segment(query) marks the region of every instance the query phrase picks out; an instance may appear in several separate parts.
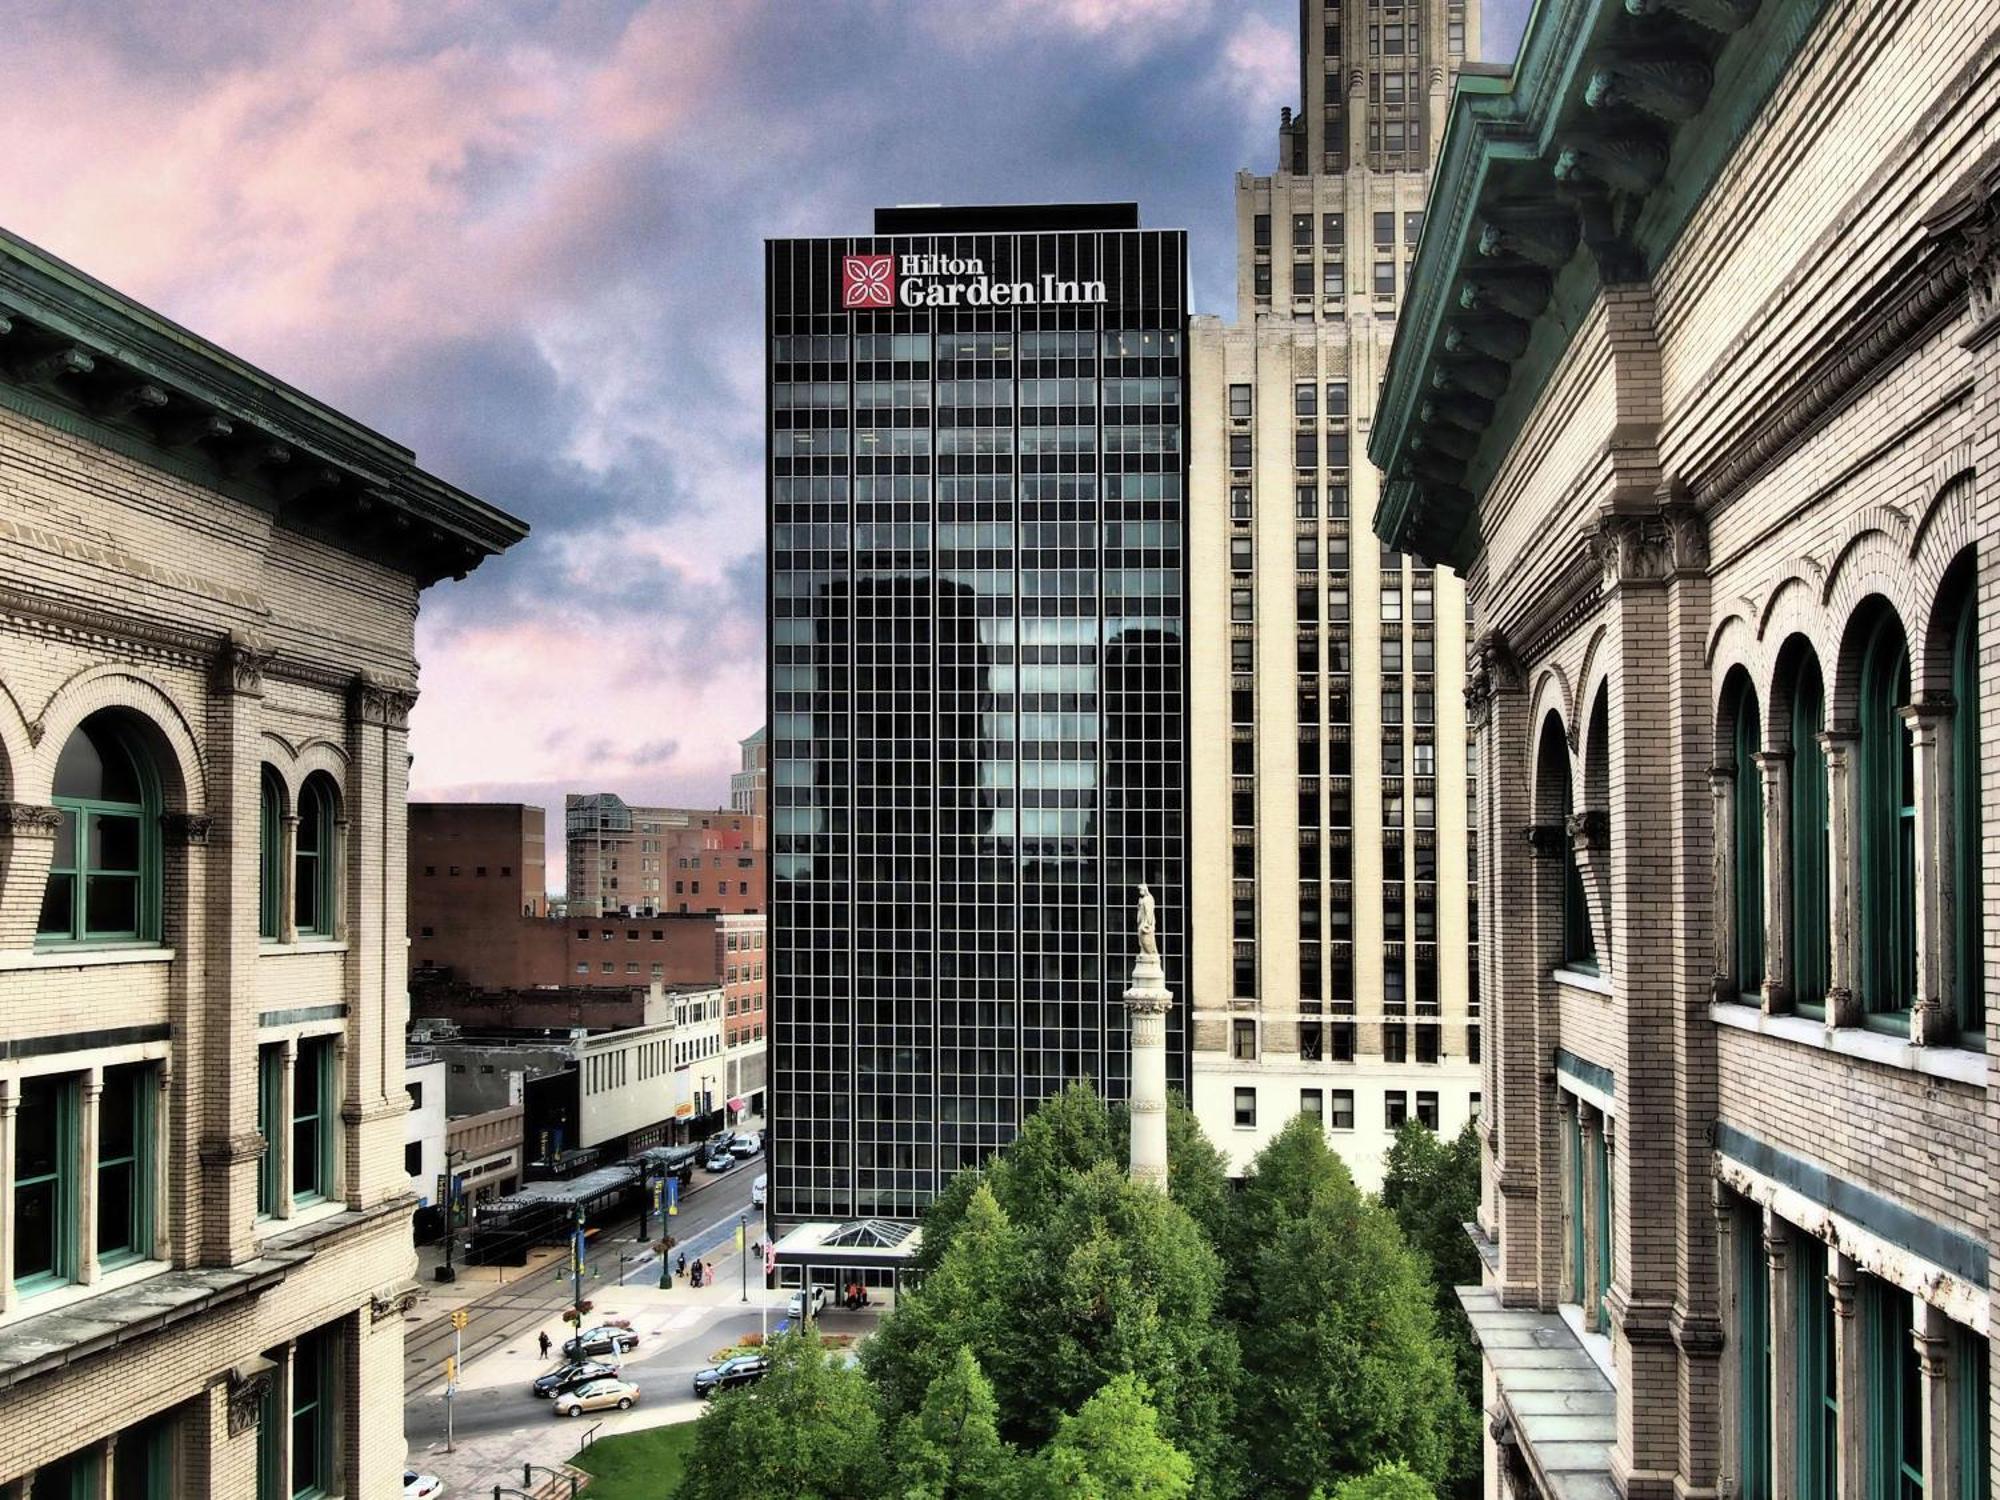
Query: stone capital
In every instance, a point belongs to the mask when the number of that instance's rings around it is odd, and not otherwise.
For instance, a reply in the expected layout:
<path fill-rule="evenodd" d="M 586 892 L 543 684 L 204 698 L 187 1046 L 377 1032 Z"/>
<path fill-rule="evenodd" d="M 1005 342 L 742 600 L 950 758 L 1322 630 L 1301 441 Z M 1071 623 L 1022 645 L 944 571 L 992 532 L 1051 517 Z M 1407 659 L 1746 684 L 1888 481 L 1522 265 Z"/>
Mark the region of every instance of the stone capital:
<path fill-rule="evenodd" d="M 407 730 L 410 712 L 417 698 L 415 686 L 386 681 L 364 671 L 354 679 L 350 689 L 350 706 L 352 715 L 360 724 L 381 726 L 395 730 Z"/>
<path fill-rule="evenodd" d="M 225 696 L 262 697 L 265 691 L 264 674 L 275 654 L 260 641 L 246 632 L 231 631 L 217 655 L 213 678 L 216 692 Z"/>
<path fill-rule="evenodd" d="M 1609 816 L 1607 811 L 1600 809 L 1588 809 L 1582 812 L 1567 815 L 1566 829 L 1572 848 L 1579 852 L 1597 852 L 1609 847 Z"/>
<path fill-rule="evenodd" d="M 201 1138 L 198 1145 L 198 1158 L 204 1167 L 227 1167 L 259 1160 L 263 1157 L 267 1146 L 266 1138 L 260 1131 L 252 1130 L 232 1136 L 207 1135 Z"/>
<path fill-rule="evenodd" d="M 177 811 L 162 814 L 160 818 L 163 840 L 169 848 L 204 846 L 209 842 L 213 826 L 211 815 Z"/>
<path fill-rule="evenodd" d="M 12 839 L 54 839 L 60 828 L 63 814 L 57 807 L 23 802 L 0 802 L 0 837 Z"/>
<path fill-rule="evenodd" d="M 1561 857 L 1568 845 L 1567 829 L 1559 823 L 1529 824 L 1521 832 L 1530 849 L 1532 857 L 1540 859 L 1551 859 Z"/>

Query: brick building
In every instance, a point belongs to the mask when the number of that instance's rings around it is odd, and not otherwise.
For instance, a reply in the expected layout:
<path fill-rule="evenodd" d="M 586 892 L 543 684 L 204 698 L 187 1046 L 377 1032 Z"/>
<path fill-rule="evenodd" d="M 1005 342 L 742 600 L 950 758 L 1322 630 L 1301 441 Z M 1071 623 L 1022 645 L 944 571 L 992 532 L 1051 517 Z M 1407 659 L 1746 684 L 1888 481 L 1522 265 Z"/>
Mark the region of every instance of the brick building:
<path fill-rule="evenodd" d="M 766 910 L 764 823 L 753 811 L 633 807 L 611 793 L 570 794 L 565 800 L 567 909 L 572 916 L 608 912 L 742 913 Z"/>
<path fill-rule="evenodd" d="M 1455 98 L 1369 452 L 1390 476 L 1374 521 L 1383 541 L 1458 569 L 1480 630 L 1467 673 L 1476 745 L 1486 1004 L 1484 1286 L 1461 1292 L 1485 1351 L 1489 1495 L 1983 1498 L 1993 1489 L 1991 1320 L 2000 1125 L 1988 1061 L 2000 1043 L 1991 1008 L 2000 764 L 1978 730 L 2000 710 L 2000 671 L 1980 656 L 2000 602 L 2000 115 L 2000 14 L 1988 0 L 1883 7 L 1850 0 L 1542 0 L 1511 73 L 1467 70 Z"/>
<path fill-rule="evenodd" d="M 521 524 L 418 470 L 410 453 L 24 243 L 0 234 L 0 1060 L 0 1489 L 8 1494 L 251 1497 L 394 1494 L 404 1456 L 401 1300 L 414 1274 L 404 1153 L 404 798 L 419 591 L 521 539 Z"/>

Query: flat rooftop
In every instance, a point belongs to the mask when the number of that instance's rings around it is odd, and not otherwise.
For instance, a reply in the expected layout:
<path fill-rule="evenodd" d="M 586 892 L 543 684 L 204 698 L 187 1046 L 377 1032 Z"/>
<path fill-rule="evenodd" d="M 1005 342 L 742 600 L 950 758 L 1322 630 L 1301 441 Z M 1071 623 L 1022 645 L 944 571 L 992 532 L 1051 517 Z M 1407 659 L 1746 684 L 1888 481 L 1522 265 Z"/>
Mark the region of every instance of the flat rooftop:
<path fill-rule="evenodd" d="M 1140 228 L 1137 202 L 986 205 L 912 205 L 876 208 L 874 216 L 875 235 L 915 235 L 949 233 L 1007 233 L 1061 230 L 1130 230 Z"/>

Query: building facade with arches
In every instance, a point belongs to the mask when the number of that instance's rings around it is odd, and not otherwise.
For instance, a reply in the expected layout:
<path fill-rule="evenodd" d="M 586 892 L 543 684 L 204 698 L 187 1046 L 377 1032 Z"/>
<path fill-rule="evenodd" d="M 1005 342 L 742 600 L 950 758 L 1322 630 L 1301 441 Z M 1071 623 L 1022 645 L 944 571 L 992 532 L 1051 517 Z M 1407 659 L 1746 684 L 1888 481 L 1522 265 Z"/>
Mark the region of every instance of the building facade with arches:
<path fill-rule="evenodd" d="M 2000 755 L 1980 733 L 1999 713 L 2000 495 L 2000 31 L 1990 6 L 1875 6 L 1848 0 L 1542 0 L 1512 70 L 1465 77 L 1454 98 L 1413 282 L 1422 288 L 1399 325 L 1369 451 L 1387 475 L 1375 524 L 1385 544 L 1432 556 L 1463 574 L 1475 629 L 1466 690 L 1481 795 L 1476 818 L 1486 1016 L 1482 1286 L 1461 1290 L 1485 1363 L 1488 1495 L 1978 1500 L 1993 1493 L 1993 1252 L 2000 1229 L 2000 1107 L 1990 1076 L 2000 972 L 1985 937 L 2000 919 Z"/>
<path fill-rule="evenodd" d="M 521 539 L 521 524 L 417 469 L 412 454 L 22 241 L 0 233 L 0 1494 L 14 1497 L 280 1497 L 393 1493 L 404 1457 L 402 1315 L 414 1286 L 410 1191 L 403 1168 L 407 726 L 417 684 L 413 637 L 419 592 Z"/>

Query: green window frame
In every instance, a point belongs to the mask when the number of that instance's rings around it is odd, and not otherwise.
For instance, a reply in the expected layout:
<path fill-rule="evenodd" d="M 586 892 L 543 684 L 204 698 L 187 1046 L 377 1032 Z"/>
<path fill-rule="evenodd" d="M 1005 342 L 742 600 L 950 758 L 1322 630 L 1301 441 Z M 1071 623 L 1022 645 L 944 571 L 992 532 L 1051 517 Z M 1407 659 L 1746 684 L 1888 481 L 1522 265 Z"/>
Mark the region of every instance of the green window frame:
<path fill-rule="evenodd" d="M 1912 1332 L 1911 1294 L 1876 1278 L 1864 1276 L 1859 1287 L 1865 1367 L 1864 1451 L 1867 1462 L 1867 1492 L 1872 1500 L 1924 1500 L 1922 1378 Z"/>
<path fill-rule="evenodd" d="M 1827 1250 L 1823 1242 L 1802 1233 L 1793 1234 L 1796 1298 L 1795 1349 L 1798 1373 L 1795 1425 L 1796 1500 L 1836 1500 L 1839 1446 L 1837 1363 L 1834 1356 L 1834 1306 L 1827 1280 Z"/>
<path fill-rule="evenodd" d="M 1733 735 L 1734 778 L 1732 792 L 1735 966 L 1737 989 L 1746 999 L 1760 1000 L 1765 965 L 1763 896 L 1764 892 L 1763 788 L 1755 757 L 1761 749 L 1761 721 L 1754 695 L 1746 688 L 1740 692 L 1734 716 Z"/>
<path fill-rule="evenodd" d="M 1910 697 L 1909 655 L 1900 623 L 1885 611 L 1869 635 L 1860 661 L 1859 824 L 1861 975 L 1863 1005 L 1873 1024 L 1896 1030 L 1915 1000 L 1915 813 L 1912 739 L 1900 712 Z"/>
<path fill-rule="evenodd" d="M 1954 1326 L 1954 1390 L 1958 1408 L 1959 1465 L 1965 1491 L 1964 1500 L 1989 1500 L 1991 1488 L 1989 1449 L 1990 1431 L 1990 1369 L 1987 1339 L 1961 1326 Z"/>
<path fill-rule="evenodd" d="M 336 806 L 332 787 L 323 772 L 307 778 L 300 795 L 293 874 L 294 927 L 300 936 L 329 937 L 334 933 L 334 910 L 336 851 Z"/>
<path fill-rule="evenodd" d="M 1594 1205 L 1596 1252 L 1595 1258 L 1599 1296 L 1594 1308 L 1595 1326 L 1600 1333 L 1609 1333 L 1608 1295 L 1614 1269 L 1613 1234 L 1614 1198 L 1608 1144 L 1601 1119 L 1599 1126 L 1588 1133 L 1591 1151 L 1591 1164 L 1597 1188 Z"/>
<path fill-rule="evenodd" d="M 334 1488 L 333 1439 L 333 1409 L 335 1402 L 334 1336 L 331 1330 L 322 1329 L 297 1341 L 291 1362 L 290 1443 L 290 1500 L 309 1500 L 330 1494 Z"/>
<path fill-rule="evenodd" d="M 1761 1212 L 1748 1204 L 1739 1206 L 1735 1219 L 1735 1340 L 1737 1415 L 1737 1493 L 1740 1500 L 1772 1500 L 1771 1288 L 1768 1261 L 1763 1242 Z"/>
<path fill-rule="evenodd" d="M 23 1080 L 15 1120 L 15 1150 L 12 1213 L 13 1250 L 11 1272 L 17 1294 L 25 1298 L 73 1282 L 79 1265 L 77 1234 L 79 1135 L 79 1094 L 77 1074 L 33 1077 Z"/>
<path fill-rule="evenodd" d="M 319 1037 L 300 1040 L 294 1070 L 289 1165 L 294 1206 L 318 1202 L 331 1195 L 333 1182 L 334 1112 L 334 1051 L 332 1038 Z"/>
<path fill-rule="evenodd" d="M 1570 1153 L 1569 1178 L 1571 1253 L 1570 1301 L 1582 1306 L 1585 1300 L 1587 1281 L 1587 1253 L 1584 1139 L 1579 1108 L 1572 1107 L 1568 1112 Z"/>
<path fill-rule="evenodd" d="M 102 1450 L 92 1447 L 74 1452 L 35 1470 L 33 1492 L 35 1500 L 99 1500 Z"/>
<path fill-rule="evenodd" d="M 284 795 L 276 770 L 267 765 L 260 774 L 260 811 L 259 834 L 260 864 L 259 936 L 264 940 L 275 941 L 282 937 L 283 867 L 282 835 Z"/>
<path fill-rule="evenodd" d="M 152 1063 L 106 1069 L 98 1106 L 98 1150 L 94 1233 L 99 1267 L 104 1270 L 149 1257 L 152 1250 L 154 1204 L 153 1179 L 157 1077 Z"/>
<path fill-rule="evenodd" d="M 1953 735 L 1954 876 L 1956 889 L 1954 934 L 1958 1021 L 1962 1041 L 1971 1046 L 1984 1046 L 1983 968 L 1981 763 L 1980 746 L 1980 691 L 1978 657 L 1976 591 L 1967 587 L 1954 630 L 1952 653 Z"/>
<path fill-rule="evenodd" d="M 281 1440 L 288 1417 L 282 1359 L 283 1350 L 268 1351 L 266 1355 L 275 1367 L 260 1399 L 257 1453 L 256 1500 L 288 1500 L 289 1489 L 283 1469 L 283 1444 Z"/>
<path fill-rule="evenodd" d="M 37 945 L 157 943 L 160 931 L 160 793 L 151 758 L 133 734 L 112 716 L 97 713 L 84 721 L 72 734 L 58 760 L 51 801 L 61 816 L 36 931 Z"/>
<path fill-rule="evenodd" d="M 280 1204 L 284 1153 L 280 1122 L 283 1111 L 283 1044 L 269 1044 L 258 1049 L 258 1127 L 265 1143 L 257 1178 L 257 1214 L 261 1219 L 276 1215 Z"/>
<path fill-rule="evenodd" d="M 174 1500 L 173 1421 L 171 1414 L 163 1414 L 120 1433 L 117 1442 L 110 1500 Z"/>
<path fill-rule="evenodd" d="M 1828 867 L 1829 815 L 1827 765 L 1819 737 L 1824 728 L 1824 687 L 1817 661 L 1808 654 L 1802 661 L 1792 682 L 1788 836 L 1789 849 L 1791 990 L 1794 1007 L 1810 1016 L 1823 1016 L 1825 996 L 1830 983 L 1830 933 Z"/>
<path fill-rule="evenodd" d="M 1562 853 L 1564 876 L 1562 899 L 1563 962 L 1566 967 L 1594 974 L 1598 972 L 1598 954 L 1580 870 L 1568 829 L 1568 820 L 1573 811 L 1573 793 L 1565 766 L 1563 771 L 1559 834 L 1564 841 Z"/>

